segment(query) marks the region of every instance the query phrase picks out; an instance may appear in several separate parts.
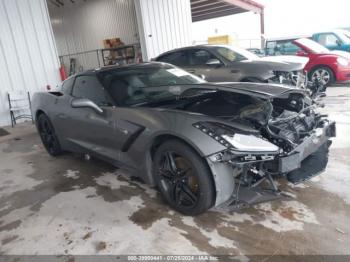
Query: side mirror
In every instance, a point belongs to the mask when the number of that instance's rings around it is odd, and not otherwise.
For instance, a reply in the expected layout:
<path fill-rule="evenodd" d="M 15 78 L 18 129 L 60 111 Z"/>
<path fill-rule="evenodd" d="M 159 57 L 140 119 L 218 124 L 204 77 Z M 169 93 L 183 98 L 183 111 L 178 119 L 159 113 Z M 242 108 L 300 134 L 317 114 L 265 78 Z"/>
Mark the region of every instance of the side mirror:
<path fill-rule="evenodd" d="M 340 46 L 342 45 L 342 42 L 338 39 L 337 38 L 336 43 L 339 47 Z"/>
<path fill-rule="evenodd" d="M 103 109 L 102 109 L 97 105 L 95 103 L 88 99 L 82 98 L 77 98 L 72 100 L 71 105 L 74 108 L 90 108 L 97 112 L 97 113 L 101 114 L 103 113 Z"/>
<path fill-rule="evenodd" d="M 296 53 L 297 56 L 308 56 L 308 53 L 302 50 L 298 50 Z"/>
<path fill-rule="evenodd" d="M 221 64 L 221 62 L 217 59 L 209 59 L 206 63 L 206 65 L 211 66 L 220 66 Z"/>

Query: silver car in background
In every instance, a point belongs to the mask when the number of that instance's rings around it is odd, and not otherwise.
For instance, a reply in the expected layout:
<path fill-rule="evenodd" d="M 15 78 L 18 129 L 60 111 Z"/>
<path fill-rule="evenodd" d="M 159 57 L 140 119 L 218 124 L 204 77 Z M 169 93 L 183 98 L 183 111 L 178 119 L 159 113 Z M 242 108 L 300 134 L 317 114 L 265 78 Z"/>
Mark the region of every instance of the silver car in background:
<path fill-rule="evenodd" d="M 166 52 L 153 59 L 154 61 L 170 63 L 179 67 L 191 73 L 204 78 L 210 82 L 256 82 L 265 83 L 269 82 L 289 84 L 295 85 L 297 81 L 298 73 L 302 71 L 308 59 L 306 58 L 287 56 L 270 58 L 271 57 L 260 57 L 247 50 L 237 47 L 222 45 L 200 45 L 177 49 Z"/>

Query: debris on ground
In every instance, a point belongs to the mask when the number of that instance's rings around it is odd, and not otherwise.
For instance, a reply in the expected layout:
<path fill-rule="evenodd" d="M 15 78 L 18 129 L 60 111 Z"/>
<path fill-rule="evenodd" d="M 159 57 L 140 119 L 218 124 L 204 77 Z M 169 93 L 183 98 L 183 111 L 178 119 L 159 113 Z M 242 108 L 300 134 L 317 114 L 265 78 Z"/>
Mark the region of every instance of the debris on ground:
<path fill-rule="evenodd" d="M 89 232 L 85 235 L 84 235 L 82 239 L 85 240 L 86 240 L 92 236 L 92 232 Z"/>
<path fill-rule="evenodd" d="M 97 243 L 96 247 L 96 251 L 98 252 L 103 250 L 106 249 L 107 245 L 106 242 L 102 241 L 101 241 Z"/>
<path fill-rule="evenodd" d="M 338 228 L 336 228 L 336 231 L 342 234 L 344 234 L 346 233 L 342 230 Z"/>

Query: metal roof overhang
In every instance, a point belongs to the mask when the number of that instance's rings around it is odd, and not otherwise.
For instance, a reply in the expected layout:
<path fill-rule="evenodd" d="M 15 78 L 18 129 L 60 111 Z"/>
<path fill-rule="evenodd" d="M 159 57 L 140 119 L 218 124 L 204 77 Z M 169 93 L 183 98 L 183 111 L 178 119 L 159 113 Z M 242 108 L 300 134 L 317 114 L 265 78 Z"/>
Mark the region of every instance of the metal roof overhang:
<path fill-rule="evenodd" d="M 251 0 L 191 0 L 192 21 L 195 22 L 214 18 L 231 15 L 250 11 L 261 14 L 263 13 L 264 6 L 258 3 Z"/>

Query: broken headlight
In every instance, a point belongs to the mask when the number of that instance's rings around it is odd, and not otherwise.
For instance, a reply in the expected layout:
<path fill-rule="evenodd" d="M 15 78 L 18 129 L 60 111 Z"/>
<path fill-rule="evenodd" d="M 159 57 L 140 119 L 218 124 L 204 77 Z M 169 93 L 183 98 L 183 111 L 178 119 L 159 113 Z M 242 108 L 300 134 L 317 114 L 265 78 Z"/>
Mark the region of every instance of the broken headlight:
<path fill-rule="evenodd" d="M 239 133 L 239 130 L 234 130 L 234 128 L 219 123 L 207 122 L 201 122 L 193 124 L 193 126 L 198 129 L 205 133 L 229 149 L 240 152 L 255 153 L 261 152 L 264 153 L 278 153 L 279 147 L 255 135 L 251 134 L 247 134 Z"/>
<path fill-rule="evenodd" d="M 239 151 L 252 152 L 278 152 L 279 148 L 275 145 L 265 140 L 253 135 L 249 135 L 236 133 L 235 134 L 229 135 L 223 135 L 222 137 L 232 145 L 235 149 Z"/>

